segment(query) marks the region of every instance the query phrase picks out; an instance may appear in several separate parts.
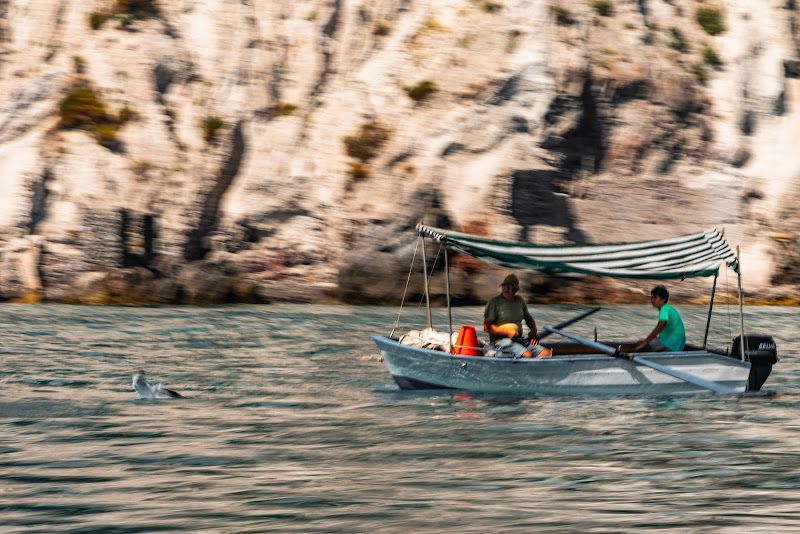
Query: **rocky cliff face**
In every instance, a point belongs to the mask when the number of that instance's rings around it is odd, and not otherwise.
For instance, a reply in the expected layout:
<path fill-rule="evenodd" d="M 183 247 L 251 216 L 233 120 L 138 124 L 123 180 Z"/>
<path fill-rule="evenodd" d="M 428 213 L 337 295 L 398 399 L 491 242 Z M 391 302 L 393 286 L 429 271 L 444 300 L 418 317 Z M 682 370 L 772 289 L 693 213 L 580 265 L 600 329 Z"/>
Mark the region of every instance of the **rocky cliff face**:
<path fill-rule="evenodd" d="M 97 303 L 173 303 L 302 301 L 394 302 L 401 297 L 414 249 L 413 226 L 419 221 L 496 237 L 547 243 L 605 242 L 667 237 L 723 225 L 730 242 L 741 244 L 746 286 L 779 300 L 800 283 L 797 202 L 800 173 L 800 12 L 794 0 L 767 0 L 756 5 L 730 1 L 661 0 L 566 2 L 538 0 L 454 0 L 353 2 L 173 1 L 0 0 L 0 299 Z M 628 286 L 531 277 L 527 284 L 543 300 L 611 300 L 628 296 Z M 453 257 L 453 295 L 457 302 L 479 302 L 496 291 L 498 271 L 463 258 Z M 677 291 L 691 298 L 694 285 Z M 429 245 L 429 262 L 438 253 Z M 418 283 L 409 296 L 419 298 Z"/>

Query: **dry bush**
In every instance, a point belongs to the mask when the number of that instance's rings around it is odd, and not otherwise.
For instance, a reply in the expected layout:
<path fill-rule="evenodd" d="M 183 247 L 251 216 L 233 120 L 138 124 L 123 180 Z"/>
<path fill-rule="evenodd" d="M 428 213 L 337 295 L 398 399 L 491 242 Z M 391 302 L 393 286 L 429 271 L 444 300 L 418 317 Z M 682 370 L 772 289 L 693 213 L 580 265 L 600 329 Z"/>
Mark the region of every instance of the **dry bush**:
<path fill-rule="evenodd" d="M 108 118 L 104 104 L 101 102 L 92 88 L 85 86 L 76 86 L 69 90 L 67 94 L 59 104 L 59 126 L 63 128 L 78 128 L 93 131 L 99 123 L 110 122 Z"/>
<path fill-rule="evenodd" d="M 346 152 L 349 156 L 365 162 L 375 157 L 380 149 L 389 137 L 389 130 L 385 127 L 375 122 L 362 124 L 357 134 L 350 136 L 346 136 L 343 140 L 346 148 Z"/>
<path fill-rule="evenodd" d="M 92 133 L 101 145 L 114 149 L 118 145 L 117 132 L 119 126 L 116 120 L 107 114 L 105 105 L 101 102 L 94 90 L 83 80 L 79 80 L 80 85 L 73 86 L 59 103 L 59 127 L 66 129 L 81 129 Z"/>
<path fill-rule="evenodd" d="M 351 165 L 349 170 L 349 174 L 352 180 L 356 182 L 366 179 L 370 176 L 370 172 L 368 168 L 364 165 L 360 163 Z"/>
<path fill-rule="evenodd" d="M 293 115 L 298 108 L 298 106 L 294 104 L 290 103 L 283 102 L 276 106 L 273 112 L 275 116 L 288 116 Z"/>

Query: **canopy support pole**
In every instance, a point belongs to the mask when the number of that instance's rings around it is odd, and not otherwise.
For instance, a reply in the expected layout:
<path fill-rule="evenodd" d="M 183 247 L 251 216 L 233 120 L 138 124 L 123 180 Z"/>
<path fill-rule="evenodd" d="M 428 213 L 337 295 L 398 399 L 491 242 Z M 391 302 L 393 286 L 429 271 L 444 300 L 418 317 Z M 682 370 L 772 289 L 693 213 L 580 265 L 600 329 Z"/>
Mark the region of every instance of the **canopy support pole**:
<path fill-rule="evenodd" d="M 448 316 L 448 325 L 449 343 L 451 348 L 450 351 L 452 354 L 454 348 L 452 342 L 452 336 L 453 332 L 452 323 L 452 314 L 450 296 L 450 279 L 448 257 L 448 248 L 449 247 L 445 246 L 444 251 L 444 255 L 446 275 L 446 293 Z"/>
<path fill-rule="evenodd" d="M 739 306 L 741 330 L 740 351 L 740 359 L 745 362 L 745 348 L 746 342 L 744 326 L 743 305 L 743 297 L 741 275 L 741 266 L 739 245 L 736 245 L 736 259 L 738 283 Z"/>
<path fill-rule="evenodd" d="M 703 345 L 703 349 L 706 349 L 712 314 L 715 295 L 716 286 L 719 273 L 719 269 L 714 275 L 714 279 L 710 301 L 707 321 L 704 338 Z"/>
<path fill-rule="evenodd" d="M 426 301 L 427 311 L 428 324 L 429 328 L 432 328 L 432 322 L 430 301 L 429 292 L 428 276 L 426 256 L 425 241 L 424 235 L 422 238 L 422 256 L 423 260 L 424 280 L 424 289 Z"/>

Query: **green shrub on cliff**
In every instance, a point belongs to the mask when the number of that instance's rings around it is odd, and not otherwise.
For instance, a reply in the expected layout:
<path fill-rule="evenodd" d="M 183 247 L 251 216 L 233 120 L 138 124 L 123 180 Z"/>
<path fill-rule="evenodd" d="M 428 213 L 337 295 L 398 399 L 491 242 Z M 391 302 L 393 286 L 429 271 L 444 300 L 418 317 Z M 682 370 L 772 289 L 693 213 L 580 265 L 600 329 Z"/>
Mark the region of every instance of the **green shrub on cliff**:
<path fill-rule="evenodd" d="M 681 52 L 687 51 L 689 47 L 688 41 L 681 30 L 675 26 L 668 28 L 672 38 L 670 43 L 670 47 Z"/>
<path fill-rule="evenodd" d="M 104 123 L 97 126 L 94 133 L 96 138 L 101 145 L 111 149 L 115 148 L 119 142 L 117 136 L 118 127 L 114 124 L 108 123 Z"/>
<path fill-rule="evenodd" d="M 72 58 L 73 60 L 73 66 L 76 74 L 83 74 L 86 69 L 86 61 L 83 57 L 75 54 Z"/>
<path fill-rule="evenodd" d="M 498 13 L 503 9 L 503 5 L 492 1 L 488 1 L 483 4 L 484 10 L 488 13 Z"/>
<path fill-rule="evenodd" d="M 724 24 L 722 19 L 723 17 L 721 9 L 717 7 L 702 7 L 697 9 L 695 16 L 697 22 L 709 35 L 717 35 L 721 33 L 725 30 Z"/>
<path fill-rule="evenodd" d="M 94 11 L 96 12 L 91 12 L 88 16 L 88 22 L 90 26 L 93 30 L 97 30 L 101 28 L 103 24 L 109 16 L 105 13 Z"/>
<path fill-rule="evenodd" d="M 717 67 L 722 66 L 723 62 L 716 50 L 709 46 L 705 46 L 702 51 L 702 55 L 704 62 L 712 66 Z"/>
<path fill-rule="evenodd" d="M 160 13 L 158 3 L 152 0 L 116 0 L 113 5 L 112 10 L 114 14 L 119 15 L 127 14 L 135 16 L 136 18 L 143 19 L 152 16 L 158 16 Z"/>
<path fill-rule="evenodd" d="M 693 73 L 700 83 L 704 84 L 708 79 L 708 73 L 706 68 L 704 64 L 699 62 L 691 64 L 690 69 L 692 73 Z"/>
<path fill-rule="evenodd" d="M 373 28 L 373 34 L 379 36 L 384 36 L 389 35 L 391 31 L 391 27 L 386 23 L 382 21 L 377 21 Z"/>
<path fill-rule="evenodd" d="M 613 12 L 613 3 L 609 0 L 595 0 L 592 4 L 592 6 L 599 15 L 604 16 L 612 16 Z"/>
<path fill-rule="evenodd" d="M 414 86 L 405 89 L 410 98 L 418 102 L 422 101 L 428 98 L 431 94 L 437 90 L 435 83 L 430 80 L 423 80 Z"/>
<path fill-rule="evenodd" d="M 207 117 L 203 122 L 204 138 L 206 142 L 212 141 L 216 135 L 216 133 L 225 123 L 220 117 Z"/>
<path fill-rule="evenodd" d="M 554 16 L 557 23 L 561 25 L 568 25 L 572 23 L 572 16 L 570 11 L 566 8 L 562 6 L 552 6 L 552 12 Z"/>
<path fill-rule="evenodd" d="M 118 113 L 118 122 L 123 123 L 139 118 L 139 115 L 137 111 L 126 104 L 122 107 Z"/>
<path fill-rule="evenodd" d="M 380 149 L 389 137 L 389 130 L 385 127 L 375 122 L 362 124 L 357 134 L 350 136 L 346 136 L 343 140 L 348 155 L 361 161 L 365 162 L 375 157 Z"/>
<path fill-rule="evenodd" d="M 124 14 L 117 17 L 119 23 L 122 28 L 126 28 L 132 25 L 136 19 L 136 17 L 130 14 Z"/>

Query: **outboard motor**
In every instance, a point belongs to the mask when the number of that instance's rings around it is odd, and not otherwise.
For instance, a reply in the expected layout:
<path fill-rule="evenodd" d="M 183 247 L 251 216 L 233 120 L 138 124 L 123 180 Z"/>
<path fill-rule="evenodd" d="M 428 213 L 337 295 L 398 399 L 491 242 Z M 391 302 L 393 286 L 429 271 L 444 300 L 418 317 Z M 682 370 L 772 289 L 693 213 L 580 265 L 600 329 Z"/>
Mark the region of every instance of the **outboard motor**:
<path fill-rule="evenodd" d="M 773 364 L 778 362 L 776 343 L 771 336 L 760 334 L 753 334 L 744 336 L 747 342 L 745 348 L 745 360 L 750 361 L 751 365 L 747 389 L 751 391 L 758 391 L 767 379 L 771 372 Z M 741 359 L 741 335 L 733 339 L 733 344 L 730 356 L 737 359 Z"/>

